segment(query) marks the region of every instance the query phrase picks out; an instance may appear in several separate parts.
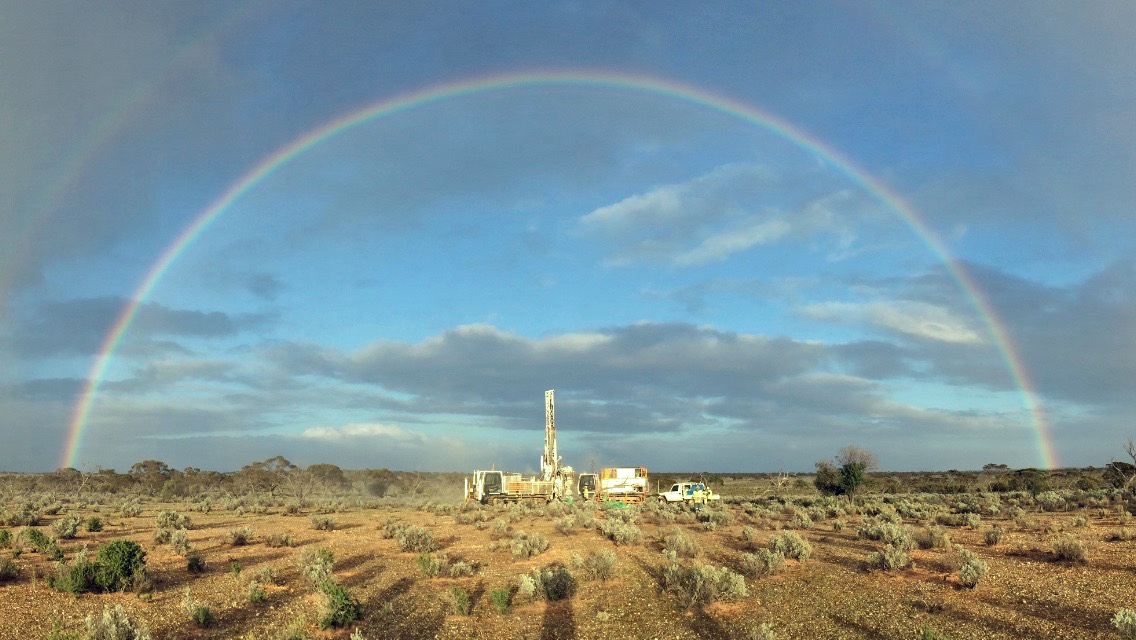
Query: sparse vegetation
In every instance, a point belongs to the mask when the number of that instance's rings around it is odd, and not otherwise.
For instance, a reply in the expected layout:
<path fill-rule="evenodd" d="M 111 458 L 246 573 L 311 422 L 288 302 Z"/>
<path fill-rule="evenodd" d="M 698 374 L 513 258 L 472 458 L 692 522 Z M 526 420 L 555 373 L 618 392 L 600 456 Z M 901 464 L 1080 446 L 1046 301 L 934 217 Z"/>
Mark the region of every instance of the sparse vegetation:
<path fill-rule="evenodd" d="M 113 607 L 104 607 L 101 617 L 90 615 L 86 617 L 85 622 L 87 633 L 86 640 L 151 640 L 150 632 L 144 627 L 138 627 L 130 620 L 121 604 Z"/>
<path fill-rule="evenodd" d="M 983 577 L 987 574 L 988 566 L 986 562 L 978 558 L 975 553 L 965 549 L 960 545 L 956 545 L 956 550 L 961 558 L 961 563 L 958 574 L 961 585 L 971 588 L 976 587 Z"/>

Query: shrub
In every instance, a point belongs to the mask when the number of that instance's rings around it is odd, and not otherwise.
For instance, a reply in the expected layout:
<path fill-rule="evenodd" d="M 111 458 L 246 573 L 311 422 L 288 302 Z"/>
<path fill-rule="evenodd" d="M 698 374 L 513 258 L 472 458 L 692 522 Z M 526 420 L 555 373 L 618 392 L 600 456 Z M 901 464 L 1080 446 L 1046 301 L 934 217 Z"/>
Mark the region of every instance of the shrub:
<path fill-rule="evenodd" d="M 156 544 L 164 544 L 169 543 L 173 532 L 170 528 L 164 527 L 157 527 L 152 534 L 152 541 Z"/>
<path fill-rule="evenodd" d="M 515 559 L 522 559 L 538 555 L 543 552 L 549 547 L 549 543 L 547 539 L 543 534 L 537 533 L 530 534 L 523 531 L 517 531 L 514 535 L 511 545 L 512 554 Z"/>
<path fill-rule="evenodd" d="M 741 567 L 744 573 L 757 577 L 774 574 L 776 570 L 784 561 L 784 557 L 781 553 L 767 549 L 759 549 L 754 553 L 743 553 L 741 557 Z"/>
<path fill-rule="evenodd" d="M 575 527 L 576 520 L 572 515 L 567 515 L 556 520 L 554 524 L 554 529 L 563 535 L 570 535 Z M 496 522 L 504 522 L 499 520 Z"/>
<path fill-rule="evenodd" d="M 410 551 L 427 552 L 437 550 L 437 545 L 430 531 L 423 527 L 415 526 L 407 526 L 397 533 L 397 537 L 400 547 L 404 551 Z"/>
<path fill-rule="evenodd" d="M 985 532 L 985 541 L 987 545 L 993 546 L 999 544 L 1005 531 L 999 527 L 993 527 Z"/>
<path fill-rule="evenodd" d="M 231 572 L 234 578 L 239 578 L 240 573 L 242 569 L 241 565 L 240 565 L 239 561 L 232 561 L 230 566 L 231 568 Z"/>
<path fill-rule="evenodd" d="M 331 531 L 335 529 L 337 523 L 330 516 L 322 515 L 313 515 L 310 519 L 310 524 L 312 529 L 316 530 Z"/>
<path fill-rule="evenodd" d="M 421 571 L 429 577 L 451 577 L 451 578 L 472 576 L 476 569 L 465 561 L 452 561 L 446 553 L 432 555 L 423 551 L 417 558 L 417 563 Z"/>
<path fill-rule="evenodd" d="M 332 573 L 334 558 L 332 551 L 325 548 L 305 548 L 300 555 L 301 573 L 316 587 L 332 579 Z"/>
<path fill-rule="evenodd" d="M 56 545 L 55 541 L 50 538 L 40 530 L 30 527 L 25 527 L 20 534 L 20 538 L 28 544 L 34 550 L 38 552 L 50 555 L 51 550 Z"/>
<path fill-rule="evenodd" d="M 811 554 L 811 545 L 803 538 L 798 534 L 792 531 L 788 531 L 779 535 L 773 536 L 769 541 L 769 548 L 773 551 L 781 554 L 787 558 L 793 558 L 802 562 L 806 560 Z"/>
<path fill-rule="evenodd" d="M 248 598 L 251 604 L 263 604 L 267 599 L 267 594 L 259 582 L 255 580 L 249 582 Z"/>
<path fill-rule="evenodd" d="M 7 530 L 0 530 L 0 547 L 6 548 L 11 546 L 11 533 Z"/>
<path fill-rule="evenodd" d="M 182 605 L 189 615 L 192 621 L 199 627 L 210 627 L 215 621 L 215 617 L 211 610 L 207 605 L 197 602 L 192 598 L 188 589 L 187 589 L 183 598 Z"/>
<path fill-rule="evenodd" d="M 517 593 L 527 599 L 531 599 L 535 597 L 536 591 L 536 581 L 529 575 L 521 575 L 518 580 Z"/>
<path fill-rule="evenodd" d="M 940 527 L 934 527 L 918 530 L 913 535 L 913 539 L 920 549 L 927 549 L 936 548 L 947 549 L 951 548 L 951 543 L 950 538 L 946 531 Z"/>
<path fill-rule="evenodd" d="M 122 605 L 115 605 L 114 609 L 104 606 L 102 616 L 97 619 L 93 614 L 86 617 L 87 640 L 150 640 L 151 636 L 145 627 L 136 627 L 127 615 Z"/>
<path fill-rule="evenodd" d="M 744 577 L 726 568 L 700 563 L 689 567 L 678 564 L 672 555 L 667 556 L 672 560 L 662 571 L 664 589 L 677 595 L 682 603 L 688 608 L 705 606 L 719 600 L 728 600 L 746 596 L 747 592 Z"/>
<path fill-rule="evenodd" d="M 294 543 L 292 536 L 284 533 L 270 533 L 265 538 L 265 544 L 270 547 L 291 547 Z"/>
<path fill-rule="evenodd" d="M 600 525 L 600 529 L 604 536 L 612 540 L 616 545 L 639 544 L 642 542 L 642 532 L 638 527 L 617 520 L 607 519 Z"/>
<path fill-rule="evenodd" d="M 170 545 L 173 547 L 176 552 L 182 555 L 188 555 L 191 549 L 191 545 L 189 541 L 188 534 L 185 529 L 179 529 L 172 532 L 169 538 Z"/>
<path fill-rule="evenodd" d="M 104 591 L 124 591 L 133 586 L 135 581 L 145 576 L 145 552 L 138 543 L 123 539 L 117 539 L 108 544 L 99 547 L 97 554 L 95 580 L 100 589 Z"/>
<path fill-rule="evenodd" d="M 103 530 L 103 522 L 98 516 L 91 516 L 84 523 L 85 530 L 89 532 L 98 532 Z"/>
<path fill-rule="evenodd" d="M 681 528 L 675 527 L 671 531 L 664 535 L 663 540 L 665 547 L 680 556 L 691 558 L 695 557 L 701 553 L 702 549 L 696 540 Z"/>
<path fill-rule="evenodd" d="M 5 557 L 0 557 L 0 583 L 6 582 L 17 578 L 19 574 L 19 568 L 11 558 Z"/>
<path fill-rule="evenodd" d="M 201 573 L 205 570 L 206 564 L 204 557 L 200 552 L 195 551 L 188 554 L 186 558 L 187 571 L 194 573 Z"/>
<path fill-rule="evenodd" d="M 567 598 L 575 593 L 576 581 L 568 569 L 559 563 L 540 569 L 534 569 L 532 573 L 537 591 L 550 601 L 556 601 Z"/>
<path fill-rule="evenodd" d="M 1079 563 L 1087 563 L 1087 552 L 1084 544 L 1072 536 L 1064 536 L 1053 541 L 1053 546 L 1057 561 L 1067 561 Z"/>
<path fill-rule="evenodd" d="M 362 607 L 358 600 L 353 597 L 346 588 L 329 579 L 320 584 L 320 591 L 322 598 L 318 623 L 321 629 L 327 629 L 333 627 L 341 627 L 361 618 L 362 612 Z"/>
<path fill-rule="evenodd" d="M 505 614 L 509 612 L 512 590 L 508 587 L 493 590 L 490 595 L 491 601 L 499 614 Z"/>
<path fill-rule="evenodd" d="M 1083 515 L 1078 515 L 1073 518 L 1072 523 L 1073 527 L 1084 527 L 1088 526 L 1088 518 Z"/>
<path fill-rule="evenodd" d="M 79 530 L 81 522 L 77 517 L 66 517 L 52 523 L 52 530 L 57 539 L 71 539 L 75 538 Z"/>
<path fill-rule="evenodd" d="M 962 585 L 973 589 L 986 574 L 988 570 L 987 563 L 978 558 L 976 554 L 963 548 L 961 545 L 956 545 L 956 550 L 962 558 L 962 563 L 959 570 L 959 578 Z"/>
<path fill-rule="evenodd" d="M 572 560 L 573 568 L 580 572 L 585 579 L 606 581 L 614 575 L 614 567 L 617 561 L 617 555 L 609 549 L 602 549 L 597 551 L 592 551 L 585 558 L 575 554 Z"/>
<path fill-rule="evenodd" d="M 256 582 L 274 584 L 277 579 L 277 574 L 276 569 L 270 566 L 265 566 L 258 570 L 255 575 Z"/>
<path fill-rule="evenodd" d="M 157 517 L 157 526 L 172 529 L 191 529 L 191 519 L 185 515 L 170 511 L 161 511 Z"/>
<path fill-rule="evenodd" d="M 880 550 L 872 554 L 868 562 L 870 568 L 891 571 L 899 570 L 909 565 L 910 560 L 906 553 L 901 549 L 891 544 L 886 544 Z"/>
<path fill-rule="evenodd" d="M 753 542 L 757 539 L 758 533 L 757 529 L 750 526 L 746 526 L 742 528 L 741 535 L 743 541 L 748 542 Z"/>
<path fill-rule="evenodd" d="M 226 542 L 232 546 L 243 546 L 247 544 L 252 537 L 252 533 L 251 528 L 247 527 L 229 530 L 226 534 L 225 538 Z"/>
<path fill-rule="evenodd" d="M 931 627 L 924 626 L 921 632 L 920 640 L 949 640 L 949 637 L 945 634 Z"/>
<path fill-rule="evenodd" d="M 454 609 L 457 614 L 462 615 L 469 615 L 471 611 L 472 605 L 469 593 L 464 589 L 454 585 L 451 589 L 451 594 L 453 598 Z"/>
<path fill-rule="evenodd" d="M 1111 620 L 1112 625 L 1116 628 L 1121 637 L 1127 640 L 1136 640 L 1136 611 L 1122 607 L 1114 616 Z"/>
<path fill-rule="evenodd" d="M 58 591 L 75 594 L 79 594 L 98 589 L 95 579 L 96 573 L 96 564 L 88 560 L 88 552 L 86 546 L 75 555 L 73 562 L 69 565 L 61 562 L 56 564 L 54 573 L 47 576 L 46 581 L 49 587 Z"/>

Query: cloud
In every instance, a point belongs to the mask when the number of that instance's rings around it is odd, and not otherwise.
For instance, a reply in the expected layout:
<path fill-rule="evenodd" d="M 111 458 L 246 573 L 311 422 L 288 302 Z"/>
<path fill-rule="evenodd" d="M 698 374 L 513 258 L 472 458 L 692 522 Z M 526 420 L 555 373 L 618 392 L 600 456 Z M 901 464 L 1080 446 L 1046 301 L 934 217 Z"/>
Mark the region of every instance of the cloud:
<path fill-rule="evenodd" d="M 865 205 L 845 189 L 818 193 L 829 186 L 830 179 L 819 175 L 813 180 L 799 179 L 788 181 L 761 166 L 749 164 L 727 164 L 683 183 L 667 184 L 596 209 L 580 218 L 579 225 L 588 234 L 610 243 L 613 248 L 608 260 L 610 264 L 622 266 L 643 262 L 661 262 L 681 266 L 694 266 L 723 261 L 746 250 L 792 238 L 811 238 L 823 232 L 837 238 L 829 256 L 835 260 L 852 255 L 856 237 L 850 220 L 862 214 Z"/>
<path fill-rule="evenodd" d="M 95 298 L 81 298 L 42 302 L 17 321 L 10 330 L 10 349 L 24 356 L 40 356 L 64 354 L 95 354 L 101 348 L 112 327 L 128 304 L 128 299 L 112 296 Z M 125 346 L 124 351 L 154 353 L 187 352 L 181 345 L 157 339 L 161 336 L 212 339 L 235 336 L 241 332 L 261 327 L 268 321 L 268 316 L 253 314 L 236 315 L 215 311 L 176 309 L 154 302 L 147 302 L 140 307 L 131 326 L 130 339 L 138 343 Z"/>
<path fill-rule="evenodd" d="M 804 314 L 816 320 L 841 323 L 862 323 L 922 339 L 955 344 L 975 345 L 987 342 L 984 335 L 966 319 L 958 316 L 948 308 L 918 301 L 899 300 L 861 303 L 831 302 L 808 305 L 801 310 Z"/>

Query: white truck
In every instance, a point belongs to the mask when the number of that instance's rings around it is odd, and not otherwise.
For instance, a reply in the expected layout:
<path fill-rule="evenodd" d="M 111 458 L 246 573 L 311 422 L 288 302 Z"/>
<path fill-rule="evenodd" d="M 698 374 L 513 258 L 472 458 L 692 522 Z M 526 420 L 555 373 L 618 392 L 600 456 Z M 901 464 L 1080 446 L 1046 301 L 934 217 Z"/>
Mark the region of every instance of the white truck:
<path fill-rule="evenodd" d="M 720 500 L 720 495 L 714 493 L 706 487 L 705 483 L 697 482 L 683 482 L 672 485 L 669 491 L 661 492 L 659 495 L 660 502 L 666 502 L 670 503 L 679 502 L 693 502 L 696 496 L 696 492 L 702 492 L 701 495 L 705 501 Z"/>

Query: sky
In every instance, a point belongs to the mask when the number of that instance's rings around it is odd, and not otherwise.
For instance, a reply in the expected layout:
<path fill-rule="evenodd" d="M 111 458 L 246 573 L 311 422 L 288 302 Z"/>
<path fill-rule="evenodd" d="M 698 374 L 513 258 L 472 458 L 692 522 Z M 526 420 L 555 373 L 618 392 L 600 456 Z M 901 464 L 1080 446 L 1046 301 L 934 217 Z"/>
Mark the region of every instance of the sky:
<path fill-rule="evenodd" d="M 573 467 L 644 466 L 656 471 L 804 472 L 850 443 L 875 453 L 885 471 L 1105 465 L 1136 435 L 1136 65 L 1136 4 L 1129 2 L 724 2 L 701 6 L 654 2 L 84 2 L 0 1 L 0 470 L 126 469 L 141 460 L 227 471 L 281 454 L 296 464 L 433 471 L 538 470 L 543 446 L 545 389 L 555 389 L 559 453 Z"/>

